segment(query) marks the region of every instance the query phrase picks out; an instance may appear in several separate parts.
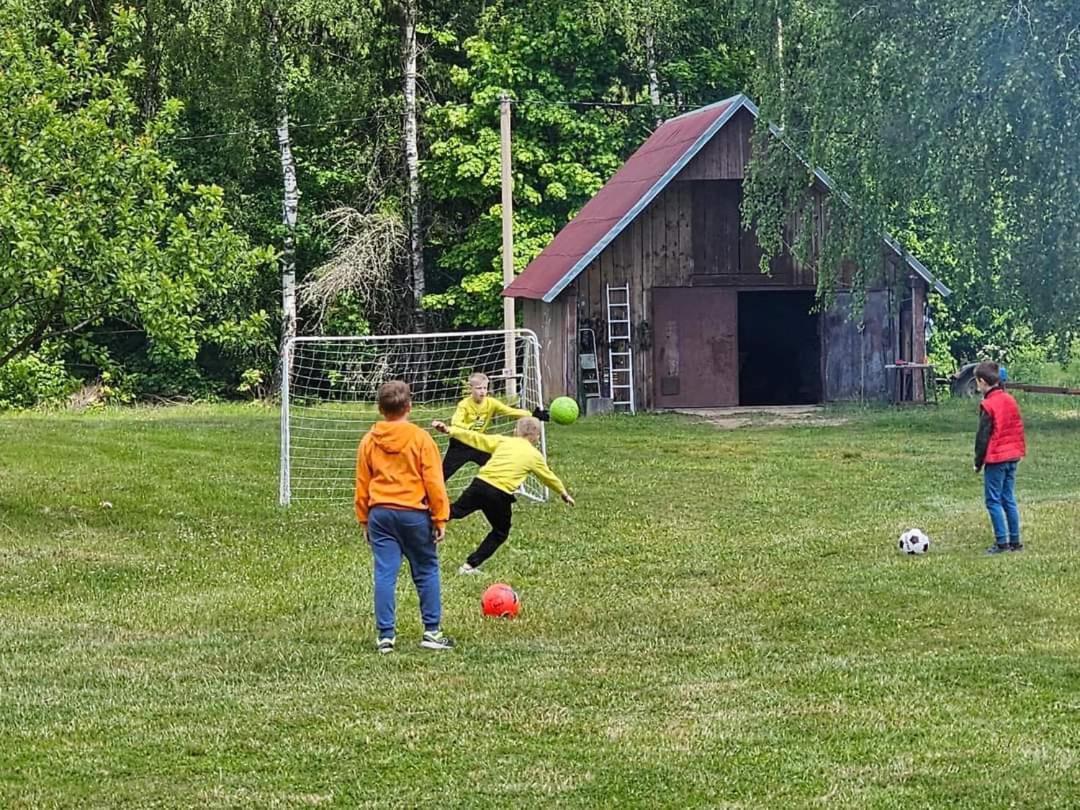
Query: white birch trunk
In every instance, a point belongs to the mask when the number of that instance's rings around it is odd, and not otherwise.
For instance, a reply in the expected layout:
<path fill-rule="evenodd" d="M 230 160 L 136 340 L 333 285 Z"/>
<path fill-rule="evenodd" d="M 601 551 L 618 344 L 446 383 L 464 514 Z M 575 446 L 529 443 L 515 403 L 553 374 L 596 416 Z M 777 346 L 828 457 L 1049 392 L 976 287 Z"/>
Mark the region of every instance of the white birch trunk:
<path fill-rule="evenodd" d="M 423 254 L 423 242 L 420 211 L 420 192 L 416 89 L 417 75 L 416 0 L 406 0 L 402 3 L 403 23 L 404 95 L 404 141 L 408 196 L 408 211 L 410 235 L 410 263 L 415 325 L 422 325 L 422 300 L 425 293 L 425 284 Z"/>
<path fill-rule="evenodd" d="M 661 100 L 656 59 L 655 34 L 651 27 L 645 33 L 645 52 L 650 102 L 654 109 L 654 118 L 657 125 L 661 124 L 661 117 L 659 111 Z"/>
<path fill-rule="evenodd" d="M 284 56 L 279 39 L 279 21 L 275 13 L 270 13 L 270 31 L 277 112 L 277 136 L 283 182 L 283 200 L 282 213 L 285 232 L 280 262 L 281 271 L 283 319 L 282 330 L 282 345 L 296 334 L 296 320 L 295 238 L 299 198 L 295 161 L 292 155 L 285 73 Z"/>

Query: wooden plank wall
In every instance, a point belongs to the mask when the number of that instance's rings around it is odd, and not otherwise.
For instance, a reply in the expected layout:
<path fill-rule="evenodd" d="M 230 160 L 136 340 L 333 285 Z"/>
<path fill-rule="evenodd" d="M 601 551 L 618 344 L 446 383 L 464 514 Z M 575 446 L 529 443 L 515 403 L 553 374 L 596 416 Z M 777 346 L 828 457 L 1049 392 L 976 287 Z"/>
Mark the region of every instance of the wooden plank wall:
<path fill-rule="evenodd" d="M 770 276 L 759 273 L 760 248 L 752 230 L 741 226 L 742 179 L 749 154 L 753 118 L 742 109 L 684 169 L 586 269 L 552 306 L 530 301 L 525 305 L 526 321 L 544 338 L 545 395 L 554 396 L 556 391 L 577 395 L 577 332 L 579 325 L 595 328 L 602 368 L 607 371 L 606 290 L 609 285 L 629 284 L 633 333 L 635 398 L 639 408 L 653 408 L 653 358 L 652 289 L 669 287 L 720 286 L 760 289 L 775 287 L 813 289 L 816 275 L 786 252 L 772 261 Z M 884 389 L 884 364 L 893 360 L 899 347 L 901 324 L 889 289 L 890 281 L 886 279 L 867 295 L 866 333 L 859 333 L 846 317 L 846 295 L 842 293 L 835 309 L 822 316 L 823 392 L 826 399 L 847 399 L 876 396 Z M 827 222 L 826 191 L 816 188 L 812 211 L 801 219 L 793 217 L 786 227 L 786 239 L 792 243 L 799 228 L 811 227 L 813 256 L 819 252 Z M 559 332 L 566 357 L 560 366 L 549 355 L 558 352 L 550 330 Z M 898 263 L 890 253 L 885 262 L 887 279 L 896 277 Z M 850 283 L 852 268 L 844 267 L 840 278 Z"/>
<path fill-rule="evenodd" d="M 540 346 L 540 361 L 541 381 L 545 402 L 563 395 L 578 398 L 577 333 L 578 329 L 575 304 L 577 296 L 577 286 L 576 282 L 566 288 L 557 301 L 549 305 L 540 300 L 528 299 L 518 299 L 517 304 L 521 309 L 523 326 L 536 333 Z"/>
<path fill-rule="evenodd" d="M 891 292 L 886 289 L 868 291 L 864 313 L 851 313 L 851 293 L 839 292 L 834 306 L 822 315 L 821 327 L 823 342 L 823 396 L 826 401 L 848 400 L 869 401 L 884 399 L 889 389 L 884 365 L 893 361 L 893 320 L 891 316 Z"/>

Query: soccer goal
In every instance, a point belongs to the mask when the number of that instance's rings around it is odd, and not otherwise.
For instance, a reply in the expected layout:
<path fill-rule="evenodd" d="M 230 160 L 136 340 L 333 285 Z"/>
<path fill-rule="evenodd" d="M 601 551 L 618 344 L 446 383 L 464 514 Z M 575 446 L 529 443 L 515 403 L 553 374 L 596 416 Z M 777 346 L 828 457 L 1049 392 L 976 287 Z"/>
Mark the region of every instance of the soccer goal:
<path fill-rule="evenodd" d="M 490 381 L 488 394 L 512 406 L 530 410 L 542 404 L 538 340 L 533 332 L 524 329 L 357 337 L 300 337 L 289 340 L 284 347 L 281 397 L 280 478 L 280 504 L 287 505 L 294 501 L 352 501 L 354 486 L 356 449 L 360 439 L 378 418 L 377 391 L 382 382 L 401 379 L 410 385 L 413 401 L 412 421 L 432 433 L 444 453 L 447 437 L 430 429 L 432 418 L 449 422 L 457 403 L 468 394 L 467 378 L 474 372 L 486 373 Z M 478 468 L 467 464 L 446 483 L 451 497 L 462 491 Z M 547 489 L 530 475 L 518 493 L 534 500 L 547 500 Z M 497 419 L 488 433 L 511 434 L 514 420 Z M 546 457 L 546 437 L 542 434 L 539 447 Z"/>

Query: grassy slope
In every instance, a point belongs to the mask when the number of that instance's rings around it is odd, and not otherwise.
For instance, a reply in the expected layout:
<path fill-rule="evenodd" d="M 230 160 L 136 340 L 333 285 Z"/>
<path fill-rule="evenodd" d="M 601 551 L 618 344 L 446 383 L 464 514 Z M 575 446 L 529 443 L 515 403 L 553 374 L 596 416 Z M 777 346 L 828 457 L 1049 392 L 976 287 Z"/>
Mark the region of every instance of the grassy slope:
<path fill-rule="evenodd" d="M 1080 410 L 1044 399 L 1026 401 L 1032 453 L 1018 480 L 1029 552 L 998 559 L 980 556 L 989 539 L 979 480 L 970 470 L 971 405 L 946 404 L 940 410 L 853 414 L 845 427 L 722 430 L 674 416 L 594 419 L 551 431 L 551 461 L 579 499 L 579 507 L 520 505 L 511 541 L 487 566 L 523 594 L 523 616 L 514 623 L 483 621 L 477 607 L 484 583 L 451 573 L 485 529 L 479 515 L 452 527 L 444 552 L 445 625 L 460 645 L 451 655 L 429 654 L 413 647 L 419 632 L 415 596 L 404 579 L 399 594 L 400 654 L 372 654 L 370 563 L 346 504 L 334 509 L 276 507 L 276 415 L 252 408 L 226 407 L 0 418 L 0 806 L 412 806 L 429 805 L 594 806 L 1075 807 L 1080 743 Z M 893 552 L 893 538 L 907 525 L 922 525 L 936 541 L 928 558 L 904 558 Z"/>

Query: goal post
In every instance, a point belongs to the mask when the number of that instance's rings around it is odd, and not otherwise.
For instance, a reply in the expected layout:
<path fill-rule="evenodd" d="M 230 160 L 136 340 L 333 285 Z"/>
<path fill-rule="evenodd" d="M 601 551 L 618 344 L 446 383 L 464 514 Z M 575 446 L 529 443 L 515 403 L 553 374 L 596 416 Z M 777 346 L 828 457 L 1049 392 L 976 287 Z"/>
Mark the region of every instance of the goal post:
<path fill-rule="evenodd" d="M 527 411 L 543 405 L 538 339 L 530 329 L 349 337 L 295 337 L 285 343 L 282 360 L 279 500 L 283 506 L 296 501 L 352 501 L 356 452 L 360 439 L 379 418 L 376 394 L 381 383 L 401 379 L 411 386 L 413 406 L 411 421 L 431 432 L 444 455 L 448 437 L 429 428 L 433 418 L 449 422 L 457 403 L 468 394 L 468 376 L 479 371 L 489 376 L 489 396 Z M 446 483 L 452 497 L 466 487 L 478 468 L 467 464 Z M 517 493 L 535 501 L 549 498 L 544 485 L 530 475 Z M 516 420 L 497 416 L 487 433 L 510 435 Z M 546 458 L 546 433 L 542 430 L 539 448 Z"/>

